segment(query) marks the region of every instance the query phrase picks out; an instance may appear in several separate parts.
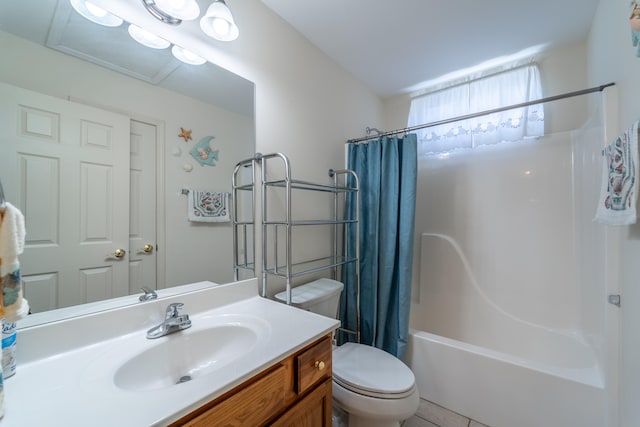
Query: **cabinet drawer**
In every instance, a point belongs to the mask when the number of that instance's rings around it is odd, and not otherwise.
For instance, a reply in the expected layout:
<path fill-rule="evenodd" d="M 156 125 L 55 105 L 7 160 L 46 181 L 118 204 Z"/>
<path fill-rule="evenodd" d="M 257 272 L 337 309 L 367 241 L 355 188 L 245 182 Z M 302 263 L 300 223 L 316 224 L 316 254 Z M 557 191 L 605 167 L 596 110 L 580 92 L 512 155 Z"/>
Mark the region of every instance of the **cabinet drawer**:
<path fill-rule="evenodd" d="M 331 377 L 332 369 L 332 346 L 330 337 L 327 336 L 312 346 L 295 356 L 294 362 L 295 376 L 295 390 L 297 394 L 301 394 L 307 391 L 310 387 L 324 379 Z"/>
<path fill-rule="evenodd" d="M 280 365 L 277 369 L 234 394 L 192 420 L 182 425 L 187 426 L 260 426 L 275 413 L 276 413 L 285 407 L 286 371 L 285 366 Z"/>

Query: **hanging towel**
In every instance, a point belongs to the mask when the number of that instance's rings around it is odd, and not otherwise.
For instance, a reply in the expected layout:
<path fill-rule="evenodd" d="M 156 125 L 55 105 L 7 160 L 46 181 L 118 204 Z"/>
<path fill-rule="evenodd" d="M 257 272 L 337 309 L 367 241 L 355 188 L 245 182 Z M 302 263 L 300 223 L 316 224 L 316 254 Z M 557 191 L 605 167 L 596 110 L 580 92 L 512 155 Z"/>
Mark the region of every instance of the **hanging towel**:
<path fill-rule="evenodd" d="M 636 209 L 638 169 L 638 121 L 603 150 L 603 173 L 600 197 L 595 217 L 595 221 L 610 225 L 623 225 L 634 224 L 637 218 Z"/>
<path fill-rule="evenodd" d="M 2 290 L 4 316 L 1 316 L 8 321 L 13 322 L 25 316 L 28 312 L 28 303 L 23 299 L 22 294 L 20 265 L 18 257 L 24 251 L 25 235 L 26 235 L 24 217 L 20 210 L 16 208 L 9 203 L 6 203 L 5 211 L 0 215 L 0 283 Z"/>
<path fill-rule="evenodd" d="M 226 222 L 230 221 L 229 208 L 229 193 L 223 192 L 217 192 L 190 190 L 188 196 L 188 220 L 195 222 Z"/>

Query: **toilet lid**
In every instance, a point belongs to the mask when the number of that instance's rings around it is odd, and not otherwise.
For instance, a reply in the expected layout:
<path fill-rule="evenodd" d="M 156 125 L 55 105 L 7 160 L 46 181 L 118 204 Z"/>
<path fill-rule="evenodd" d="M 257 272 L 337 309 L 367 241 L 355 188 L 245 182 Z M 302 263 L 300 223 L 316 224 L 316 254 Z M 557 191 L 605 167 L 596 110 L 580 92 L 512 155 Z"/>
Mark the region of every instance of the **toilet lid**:
<path fill-rule="evenodd" d="M 374 347 L 352 343 L 346 343 L 333 351 L 333 373 L 334 381 L 343 387 L 358 393 L 376 397 L 395 398 L 401 398 L 413 392 L 415 387 L 415 377 L 411 370 L 401 361 L 385 351 Z"/>

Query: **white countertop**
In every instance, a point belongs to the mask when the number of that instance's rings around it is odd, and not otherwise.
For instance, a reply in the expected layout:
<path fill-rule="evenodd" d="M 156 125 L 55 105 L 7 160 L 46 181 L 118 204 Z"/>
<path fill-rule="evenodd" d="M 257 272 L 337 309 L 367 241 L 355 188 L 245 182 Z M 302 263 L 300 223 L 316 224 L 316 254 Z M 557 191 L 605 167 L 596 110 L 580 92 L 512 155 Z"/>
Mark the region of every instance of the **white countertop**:
<path fill-rule="evenodd" d="M 0 427 L 61 426 L 162 426 L 176 420 L 338 327 L 339 321 L 262 298 L 257 295 L 257 280 L 251 280 L 219 286 L 53 323 L 19 330 L 17 339 L 18 357 L 16 374 L 4 382 L 5 414 L 0 423 Z M 181 384 L 153 387 L 147 390 L 126 390 L 117 386 L 113 379 L 118 368 L 127 360 L 152 346 L 175 339 L 181 334 L 197 333 L 210 320 L 226 318 L 233 322 L 235 318 L 255 319 L 261 340 L 239 358 L 229 361 L 223 368 Z M 146 339 L 146 331 L 162 321 L 166 306 L 173 302 L 184 302 L 183 313 L 189 314 L 193 326 L 189 329 L 155 340 Z"/>

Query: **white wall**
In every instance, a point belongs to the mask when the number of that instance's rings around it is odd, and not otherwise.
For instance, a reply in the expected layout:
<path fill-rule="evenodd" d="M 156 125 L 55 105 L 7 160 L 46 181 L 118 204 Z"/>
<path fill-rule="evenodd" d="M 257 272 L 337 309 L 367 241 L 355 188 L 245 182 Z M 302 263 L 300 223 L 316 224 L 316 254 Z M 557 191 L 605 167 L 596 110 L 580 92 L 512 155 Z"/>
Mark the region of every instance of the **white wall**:
<path fill-rule="evenodd" d="M 589 65 L 589 80 L 591 84 L 600 84 L 608 82 L 615 82 L 619 96 L 617 132 L 622 132 L 640 117 L 640 59 L 636 55 L 636 50 L 631 43 L 631 36 L 628 20 L 630 10 L 628 0 L 601 0 L 592 27 L 588 45 Z M 640 395 L 640 320 L 640 287 L 638 281 L 640 277 L 640 224 L 616 229 L 624 237 L 621 249 L 622 279 L 620 292 L 622 296 L 621 325 L 620 396 L 620 427 L 634 427 L 640 425 L 640 407 L 637 400 Z"/>

